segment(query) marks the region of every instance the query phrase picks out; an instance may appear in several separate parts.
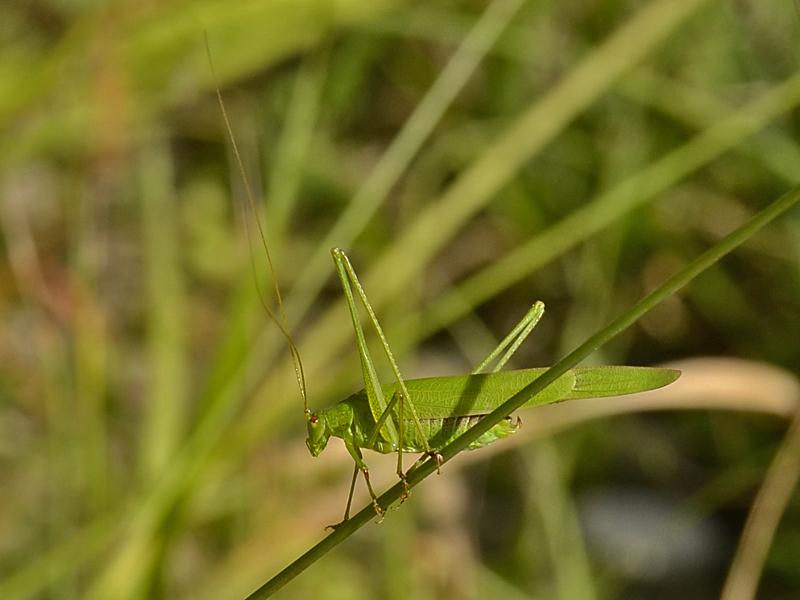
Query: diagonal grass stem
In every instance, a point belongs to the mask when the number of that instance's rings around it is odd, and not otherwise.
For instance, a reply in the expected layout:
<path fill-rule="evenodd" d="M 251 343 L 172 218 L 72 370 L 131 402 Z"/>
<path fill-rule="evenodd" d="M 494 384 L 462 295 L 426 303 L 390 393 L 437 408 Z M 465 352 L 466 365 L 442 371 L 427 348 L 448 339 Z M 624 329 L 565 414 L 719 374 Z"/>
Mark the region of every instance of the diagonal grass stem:
<path fill-rule="evenodd" d="M 504 418 L 522 406 L 531 397 L 541 392 L 567 371 L 577 365 L 599 347 L 608 342 L 637 321 L 666 298 L 682 288 L 773 220 L 791 208 L 800 201 L 800 187 L 796 187 L 758 213 L 746 223 L 694 260 L 627 311 L 592 336 L 577 348 L 559 361 L 533 382 L 517 393 L 440 451 L 445 463 L 454 457 Z M 280 589 L 333 548 L 374 518 L 374 510 L 371 504 L 364 508 L 267 582 L 248 596 L 246 600 L 255 600 L 267 598 Z M 409 471 L 407 481 L 409 487 L 414 487 L 437 470 L 436 461 L 428 460 Z M 397 483 L 378 498 L 381 506 L 385 508 L 396 502 L 404 491 L 402 483 Z"/>

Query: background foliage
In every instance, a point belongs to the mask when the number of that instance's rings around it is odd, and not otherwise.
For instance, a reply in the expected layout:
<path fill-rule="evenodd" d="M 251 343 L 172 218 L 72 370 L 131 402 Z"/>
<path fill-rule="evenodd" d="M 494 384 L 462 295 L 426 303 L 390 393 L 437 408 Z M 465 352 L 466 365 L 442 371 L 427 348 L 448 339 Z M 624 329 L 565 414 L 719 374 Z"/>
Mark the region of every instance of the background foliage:
<path fill-rule="evenodd" d="M 315 405 L 324 407 L 360 387 L 356 352 L 327 253 L 333 243 L 349 249 L 407 377 L 464 372 L 539 298 L 549 313 L 514 360 L 519 367 L 549 364 L 800 178 L 798 12 L 791 2 L 616 1 L 598 2 L 334 0 L 89 3 L 46 0 L 0 6 L 0 318 L 0 598 L 240 598 L 323 535 L 322 527 L 341 518 L 350 465 L 338 443 L 315 461 L 305 453 L 300 402 L 281 340 L 264 317 L 253 282 L 247 239 L 234 204 L 243 188 L 223 132 L 202 36 L 207 30 L 216 71 L 256 190 Z M 462 456 L 378 527 L 367 528 L 284 590 L 286 598 L 587 597 L 712 597 L 718 592 L 749 506 L 785 430 L 785 421 L 748 412 L 681 411 L 625 415 L 582 423 L 544 438 L 540 429 L 490 451 Z M 711 354 L 797 370 L 800 303 L 798 219 L 782 220 L 598 354 L 594 363 L 650 364 Z M 800 584 L 795 558 L 800 552 L 800 506 L 794 501 L 781 522 L 760 587 L 770 598 L 790 597 Z M 724 366 L 695 374 L 772 399 L 769 375 Z M 391 482 L 392 457 L 369 457 L 374 470 Z M 253 248 L 256 273 L 268 290 L 262 251 Z M 689 387 L 686 406 L 709 392 Z"/>

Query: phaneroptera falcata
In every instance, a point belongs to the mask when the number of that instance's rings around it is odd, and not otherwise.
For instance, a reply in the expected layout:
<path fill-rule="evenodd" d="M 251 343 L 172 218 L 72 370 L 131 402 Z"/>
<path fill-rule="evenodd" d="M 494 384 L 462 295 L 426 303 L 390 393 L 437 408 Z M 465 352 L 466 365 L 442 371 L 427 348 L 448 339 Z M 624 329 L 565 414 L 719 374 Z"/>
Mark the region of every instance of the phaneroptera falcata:
<path fill-rule="evenodd" d="M 249 235 L 248 217 L 255 221 L 274 287 L 277 311 L 271 310 L 259 288 L 264 310 L 286 339 L 294 365 L 299 390 L 303 401 L 308 433 L 306 445 L 313 456 L 319 455 L 331 436 L 342 438 L 355 464 L 342 524 L 348 520 L 358 472 L 362 474 L 376 514 L 381 518 L 387 508 L 380 505 L 370 481 L 369 470 L 363 458 L 362 449 L 397 454 L 397 474 L 404 487 L 401 502 L 408 496 L 407 472 L 403 466 L 403 453 L 422 453 L 420 460 L 434 460 L 440 467 L 442 459 L 438 451 L 495 408 L 528 385 L 548 369 L 542 368 L 500 371 L 532 330 L 543 314 L 544 304 L 537 302 L 510 333 L 470 374 L 407 380 L 403 378 L 382 328 L 351 263 L 343 250 L 334 247 L 331 252 L 354 330 L 365 388 L 329 408 L 314 412 L 309 409 L 304 372 L 299 351 L 290 332 L 267 240 L 256 211 L 254 199 L 220 90 L 217 85 L 217 98 L 236 164 L 240 172 L 246 198 L 244 226 Z M 681 374 L 676 370 L 644 367 L 617 366 L 577 368 L 567 372 L 527 402 L 524 406 L 535 406 L 571 399 L 611 396 L 652 390 L 670 384 Z M 380 383 L 361 323 L 356 296 L 365 311 L 391 367 L 395 382 L 386 386 Z M 471 444 L 470 449 L 480 448 L 515 432 L 520 424 L 509 416 Z M 495 361 L 492 373 L 483 372 Z"/>

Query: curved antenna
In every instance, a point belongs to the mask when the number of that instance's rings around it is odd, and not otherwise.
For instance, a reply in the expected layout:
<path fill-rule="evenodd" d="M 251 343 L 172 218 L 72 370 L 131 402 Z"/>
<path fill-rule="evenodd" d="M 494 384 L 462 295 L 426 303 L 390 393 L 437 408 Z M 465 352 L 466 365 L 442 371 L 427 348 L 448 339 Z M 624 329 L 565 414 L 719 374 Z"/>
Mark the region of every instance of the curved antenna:
<path fill-rule="evenodd" d="M 286 340 L 292 359 L 296 378 L 303 401 L 305 414 L 309 413 L 305 376 L 300 353 L 291 335 L 278 282 L 277 273 L 272 260 L 265 233 L 257 213 L 254 197 L 225 106 L 218 81 L 212 58 L 207 30 L 204 30 L 205 47 L 220 110 L 226 131 L 245 191 L 246 201 L 245 208 L 240 212 L 248 242 L 251 268 L 255 285 L 261 304 L 269 318 L 278 328 Z M 252 236 L 247 218 L 248 211 L 256 223 L 261 244 L 264 250 L 270 275 L 273 281 L 273 288 L 277 304 L 278 315 L 269 307 L 258 280 L 253 250 Z"/>

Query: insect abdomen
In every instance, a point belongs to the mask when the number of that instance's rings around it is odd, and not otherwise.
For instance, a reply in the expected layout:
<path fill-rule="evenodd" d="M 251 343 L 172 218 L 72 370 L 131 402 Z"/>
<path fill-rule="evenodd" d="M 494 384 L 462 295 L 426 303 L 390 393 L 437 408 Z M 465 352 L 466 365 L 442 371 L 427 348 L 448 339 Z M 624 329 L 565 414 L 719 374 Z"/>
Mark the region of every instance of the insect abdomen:
<path fill-rule="evenodd" d="M 440 419 L 421 419 L 420 422 L 429 447 L 433 450 L 439 450 L 463 433 L 485 415 L 472 415 L 464 417 L 451 417 Z M 467 449 L 477 449 L 514 433 L 519 427 L 519 420 L 514 421 L 511 417 L 507 417 L 471 444 Z M 403 448 L 404 452 L 425 452 L 425 446 L 412 420 L 405 420 L 403 435 L 404 441 Z M 390 453 L 398 449 L 385 443 L 374 449 L 384 453 Z"/>

